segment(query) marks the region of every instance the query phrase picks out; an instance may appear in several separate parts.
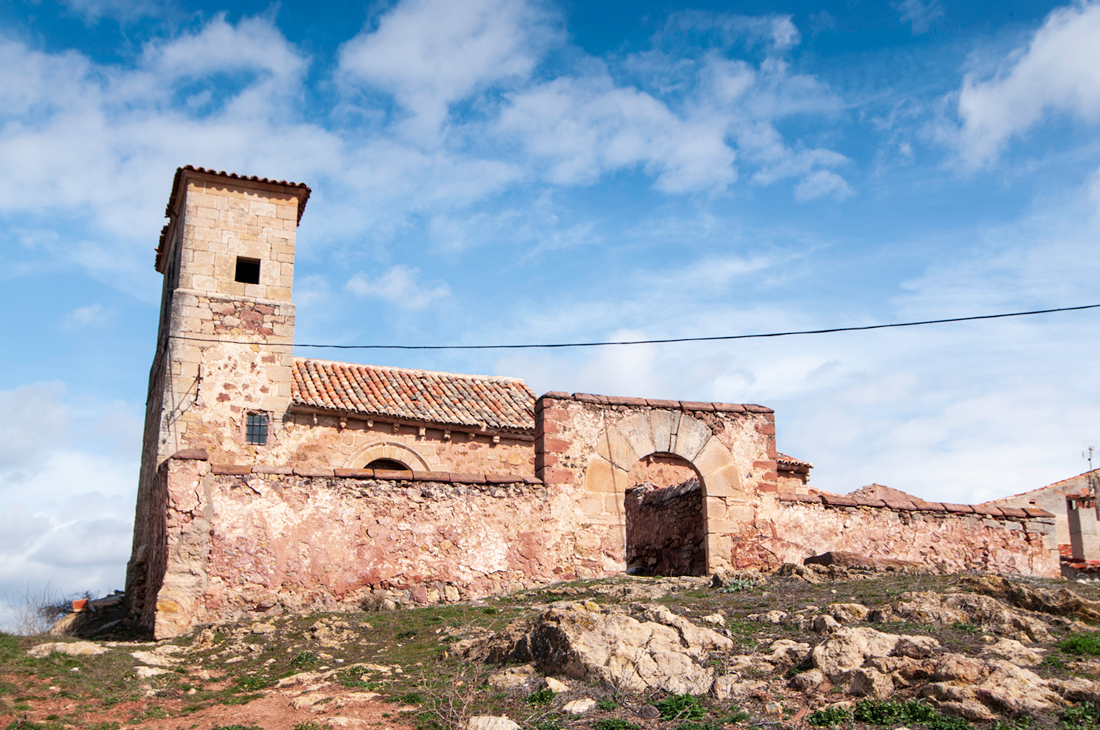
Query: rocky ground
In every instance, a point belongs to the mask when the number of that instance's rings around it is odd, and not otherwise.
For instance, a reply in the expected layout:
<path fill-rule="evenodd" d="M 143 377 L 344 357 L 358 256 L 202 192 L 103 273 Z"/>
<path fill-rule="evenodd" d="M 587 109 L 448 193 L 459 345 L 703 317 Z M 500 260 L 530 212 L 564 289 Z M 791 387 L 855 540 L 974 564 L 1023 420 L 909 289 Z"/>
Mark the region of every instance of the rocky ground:
<path fill-rule="evenodd" d="M 159 644 L 125 632 L 124 624 L 89 623 L 78 630 L 93 637 L 0 635 L 0 728 L 162 728 L 299 730 L 374 727 L 426 730 L 566 730 L 719 730 L 821 727 L 1027 730 L 1100 730 L 1100 590 L 1092 586 L 985 576 L 914 575 L 907 567 L 789 566 L 769 576 L 744 574 L 699 578 L 630 578 L 577 582 L 476 603 L 306 616 L 264 616 L 248 622 L 199 628 L 186 636 Z"/>

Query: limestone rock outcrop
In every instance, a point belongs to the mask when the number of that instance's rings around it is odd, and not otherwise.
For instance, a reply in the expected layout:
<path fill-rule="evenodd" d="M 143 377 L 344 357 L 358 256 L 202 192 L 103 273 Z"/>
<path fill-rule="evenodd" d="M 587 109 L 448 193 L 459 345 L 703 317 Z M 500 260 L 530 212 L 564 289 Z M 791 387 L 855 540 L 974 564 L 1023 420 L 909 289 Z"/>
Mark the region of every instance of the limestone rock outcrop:
<path fill-rule="evenodd" d="M 700 627 L 662 606 L 632 605 L 626 611 L 616 608 L 603 608 L 591 601 L 552 606 L 531 622 L 513 626 L 486 640 L 474 641 L 462 649 L 467 657 L 494 662 L 531 662 L 540 672 L 586 680 L 600 680 L 627 691 L 637 692 L 661 689 L 669 692 L 700 694 L 710 691 L 715 676 L 707 660 L 711 652 L 732 649 L 733 641 L 712 630 Z"/>

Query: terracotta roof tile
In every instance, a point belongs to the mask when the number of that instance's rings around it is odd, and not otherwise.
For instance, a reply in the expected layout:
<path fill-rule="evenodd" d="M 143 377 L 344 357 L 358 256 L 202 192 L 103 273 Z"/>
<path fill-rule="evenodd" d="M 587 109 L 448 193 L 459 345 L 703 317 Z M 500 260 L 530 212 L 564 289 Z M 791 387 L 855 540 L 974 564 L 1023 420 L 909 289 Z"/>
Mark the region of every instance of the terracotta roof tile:
<path fill-rule="evenodd" d="M 292 382 L 292 401 L 295 405 L 457 426 L 472 426 L 494 430 L 531 431 L 534 427 L 534 394 L 520 379 L 456 374 L 295 358 Z"/>
<path fill-rule="evenodd" d="M 796 458 L 783 453 L 776 453 L 776 459 L 777 463 L 780 467 L 793 468 L 803 467 L 808 468 L 813 468 L 813 464 L 809 462 L 802 460 Z"/>

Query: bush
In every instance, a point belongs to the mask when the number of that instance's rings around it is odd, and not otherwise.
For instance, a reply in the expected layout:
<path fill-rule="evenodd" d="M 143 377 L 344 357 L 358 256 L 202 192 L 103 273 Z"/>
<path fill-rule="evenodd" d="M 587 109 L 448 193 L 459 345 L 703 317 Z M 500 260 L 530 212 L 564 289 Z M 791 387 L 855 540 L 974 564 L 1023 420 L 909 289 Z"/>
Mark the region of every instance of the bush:
<path fill-rule="evenodd" d="M 1056 644 L 1057 648 L 1064 652 L 1080 656 L 1087 655 L 1096 656 L 1100 656 L 1100 633 L 1092 632 L 1076 635 L 1061 641 Z"/>
<path fill-rule="evenodd" d="M 735 578 L 727 581 L 718 591 L 722 593 L 732 593 L 746 590 L 750 590 L 758 585 L 758 582 L 750 578 Z"/>
<path fill-rule="evenodd" d="M 816 711 L 807 716 L 807 723 L 816 727 L 832 727 L 849 722 L 852 718 L 852 713 L 848 708 L 841 706 L 835 706 Z"/>
<path fill-rule="evenodd" d="M 972 724 L 961 718 L 944 716 L 931 706 L 923 702 L 914 700 L 907 701 L 877 700 L 864 699 L 858 703 L 853 714 L 857 721 L 882 726 L 900 724 L 919 724 L 931 730 L 970 730 Z"/>
<path fill-rule="evenodd" d="M 653 704 L 660 711 L 662 720 L 684 719 L 689 720 L 702 718 L 706 713 L 698 698 L 689 694 L 673 694 Z"/>
<path fill-rule="evenodd" d="M 540 690 L 535 691 L 528 694 L 525 701 L 529 704 L 534 705 L 543 705 L 550 704 L 554 697 L 554 691 L 547 687 Z"/>
<path fill-rule="evenodd" d="M 1086 702 L 1080 705 L 1067 709 L 1060 714 L 1059 719 L 1064 730 L 1089 730 L 1100 727 L 1100 705 Z"/>

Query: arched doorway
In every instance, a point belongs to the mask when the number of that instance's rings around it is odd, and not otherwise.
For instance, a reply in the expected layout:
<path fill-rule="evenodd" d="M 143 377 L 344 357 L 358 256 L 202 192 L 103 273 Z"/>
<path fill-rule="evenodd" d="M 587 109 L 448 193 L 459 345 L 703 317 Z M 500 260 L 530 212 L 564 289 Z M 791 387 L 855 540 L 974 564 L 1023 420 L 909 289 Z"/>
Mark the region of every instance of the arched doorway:
<path fill-rule="evenodd" d="M 655 409 L 632 414 L 602 429 L 596 439 L 594 455 L 586 462 L 582 479 L 584 494 L 578 506 L 578 517 L 588 524 L 616 528 L 621 570 L 627 570 L 626 493 L 631 484 L 630 474 L 639 460 L 652 455 L 675 456 L 689 464 L 700 481 L 704 528 L 705 572 L 710 573 L 731 567 L 737 535 L 753 529 L 756 511 L 752 498 L 741 486 L 741 473 L 750 471 L 752 463 L 744 464 L 704 421 L 688 413 L 674 410 Z"/>
<path fill-rule="evenodd" d="M 702 484 L 696 471 L 688 461 L 674 454 L 654 453 L 640 459 L 629 472 L 624 506 L 626 571 L 636 575 L 702 575 L 706 573 L 705 512 Z"/>

